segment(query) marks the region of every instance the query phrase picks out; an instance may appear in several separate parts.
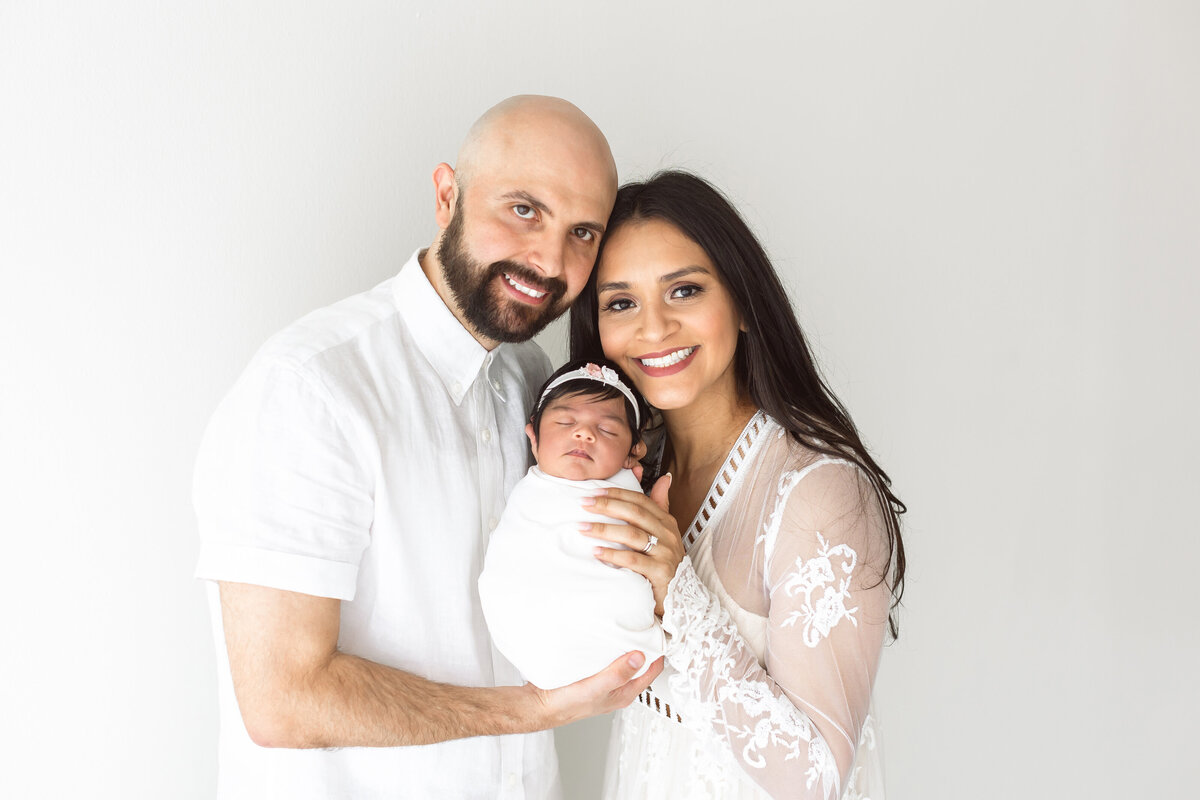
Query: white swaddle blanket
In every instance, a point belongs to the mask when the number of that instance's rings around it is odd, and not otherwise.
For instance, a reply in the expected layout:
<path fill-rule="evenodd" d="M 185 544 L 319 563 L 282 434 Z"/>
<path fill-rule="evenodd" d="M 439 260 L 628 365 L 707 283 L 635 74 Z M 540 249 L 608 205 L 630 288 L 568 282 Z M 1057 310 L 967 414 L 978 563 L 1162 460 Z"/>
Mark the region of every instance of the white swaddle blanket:
<path fill-rule="evenodd" d="M 627 569 L 616 569 L 597 560 L 591 553 L 596 546 L 622 547 L 578 532 L 578 522 L 618 522 L 582 508 L 581 501 L 601 488 L 613 487 L 641 491 L 631 471 L 625 469 L 609 480 L 570 480 L 547 475 L 535 465 L 515 487 L 490 542 L 478 584 L 483 611 L 497 649 L 533 684 L 544 689 L 556 688 L 593 675 L 627 652 L 640 649 L 647 657 L 640 674 L 664 652 L 664 635 L 655 614 L 651 584 L 642 576 Z"/>

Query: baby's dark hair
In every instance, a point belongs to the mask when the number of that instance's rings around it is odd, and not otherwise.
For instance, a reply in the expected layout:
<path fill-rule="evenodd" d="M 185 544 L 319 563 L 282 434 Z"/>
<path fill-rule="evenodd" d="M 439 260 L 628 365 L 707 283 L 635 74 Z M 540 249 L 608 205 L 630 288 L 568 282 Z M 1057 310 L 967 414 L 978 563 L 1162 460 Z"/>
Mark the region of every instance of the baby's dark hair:
<path fill-rule="evenodd" d="M 540 424 L 544 409 L 558 398 L 569 396 L 581 396 L 598 401 L 616 398 L 622 399 L 628 425 L 632 434 L 631 447 L 642 441 L 642 428 L 647 421 L 650 413 L 649 406 L 625 373 L 611 360 L 594 358 L 570 361 L 554 372 L 539 389 L 535 401 L 535 405 L 529 420 L 535 436 L 540 438 Z M 563 382 L 547 392 L 545 388 L 564 374 L 578 370 L 590 363 L 612 370 L 629 390 L 636 402 L 636 408 L 623 393 L 615 387 L 591 378 L 579 378 Z M 636 423 L 639 418 L 643 425 Z"/>

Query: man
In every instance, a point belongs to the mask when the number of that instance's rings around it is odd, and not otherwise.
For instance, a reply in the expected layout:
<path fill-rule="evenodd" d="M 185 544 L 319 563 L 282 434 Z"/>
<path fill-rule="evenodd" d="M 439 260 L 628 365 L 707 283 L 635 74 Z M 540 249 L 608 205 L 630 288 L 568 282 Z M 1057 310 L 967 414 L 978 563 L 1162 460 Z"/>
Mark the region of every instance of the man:
<path fill-rule="evenodd" d="M 548 693 L 526 684 L 491 646 L 475 588 L 489 533 L 501 514 L 505 496 L 528 466 L 522 431 L 526 411 L 551 365 L 529 338 L 565 310 L 587 281 L 616 191 L 616 169 L 604 135 L 577 107 L 556 98 L 521 96 L 501 102 L 472 126 L 454 167 L 440 163 L 433 173 L 438 236 L 393 278 L 372 290 L 308 315 L 265 344 L 213 417 L 198 458 L 194 497 L 203 541 L 197 576 L 215 582 L 212 592 L 220 678 L 221 728 L 219 794 L 222 798 L 551 797 L 559 793 L 551 727 L 625 706 L 659 673 L 660 663 L 632 681 L 644 658 L 630 653 L 593 678 Z"/>

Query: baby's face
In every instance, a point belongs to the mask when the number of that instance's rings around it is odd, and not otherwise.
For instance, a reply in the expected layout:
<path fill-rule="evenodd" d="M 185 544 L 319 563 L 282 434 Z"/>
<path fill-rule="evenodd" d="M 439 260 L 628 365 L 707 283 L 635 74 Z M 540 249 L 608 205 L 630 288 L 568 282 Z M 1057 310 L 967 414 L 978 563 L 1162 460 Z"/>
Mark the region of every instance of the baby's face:
<path fill-rule="evenodd" d="M 626 416 L 623 398 L 597 400 L 584 395 L 569 395 L 552 400 L 543 411 L 538 432 L 530 425 L 525 426 L 538 467 L 547 474 L 566 479 L 578 480 L 611 478 L 623 468 L 631 468 L 636 460 L 631 456 L 632 436 Z"/>

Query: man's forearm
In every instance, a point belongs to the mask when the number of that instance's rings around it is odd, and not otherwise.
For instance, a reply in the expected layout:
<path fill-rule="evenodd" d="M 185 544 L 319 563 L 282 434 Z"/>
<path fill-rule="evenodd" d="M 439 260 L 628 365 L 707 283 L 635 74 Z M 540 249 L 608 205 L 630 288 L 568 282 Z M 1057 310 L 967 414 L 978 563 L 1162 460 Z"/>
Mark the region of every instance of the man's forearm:
<path fill-rule="evenodd" d="M 421 745 L 474 736 L 531 732 L 557 724 L 533 687 L 463 687 L 439 683 L 351 655 L 336 653 L 328 663 L 286 690 L 271 692 L 276 698 L 260 697 L 257 702 L 258 712 L 249 715 L 243 703 L 243 715 L 252 739 L 262 746 L 300 748 Z"/>
<path fill-rule="evenodd" d="M 620 657 L 598 674 L 570 686 L 544 691 L 528 684 L 521 687 L 463 687 L 439 683 L 336 650 L 340 623 L 340 601 L 248 584 L 222 582 L 220 590 L 223 623 L 232 681 L 245 728 L 253 741 L 261 746 L 299 748 L 420 745 L 473 736 L 519 733 L 541 730 L 626 706 L 661 670 L 661 663 L 633 681 L 644 660 L 640 653 Z"/>

